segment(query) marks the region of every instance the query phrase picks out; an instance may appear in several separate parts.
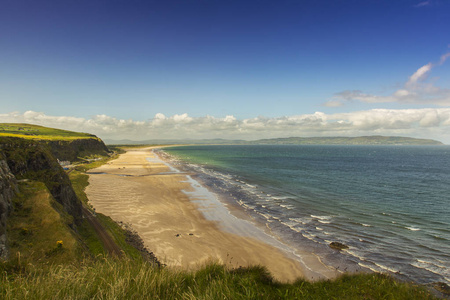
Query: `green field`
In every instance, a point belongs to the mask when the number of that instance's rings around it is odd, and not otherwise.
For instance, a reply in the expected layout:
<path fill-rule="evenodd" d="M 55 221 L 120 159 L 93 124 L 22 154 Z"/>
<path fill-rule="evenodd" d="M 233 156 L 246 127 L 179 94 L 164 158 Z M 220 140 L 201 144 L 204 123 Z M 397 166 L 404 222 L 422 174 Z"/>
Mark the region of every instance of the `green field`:
<path fill-rule="evenodd" d="M 85 139 L 98 139 L 95 135 L 64 130 L 52 128 L 45 127 L 36 125 L 15 123 L 0 123 L 0 137 L 13 137 L 29 139 L 50 140 L 66 140 Z"/>

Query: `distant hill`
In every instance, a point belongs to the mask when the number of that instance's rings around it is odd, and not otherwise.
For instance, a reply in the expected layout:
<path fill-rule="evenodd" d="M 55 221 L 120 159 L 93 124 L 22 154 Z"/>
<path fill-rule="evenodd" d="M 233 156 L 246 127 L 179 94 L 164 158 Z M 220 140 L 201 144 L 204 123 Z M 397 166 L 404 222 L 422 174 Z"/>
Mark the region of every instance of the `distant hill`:
<path fill-rule="evenodd" d="M 252 144 L 275 144 L 279 145 L 283 144 L 302 145 L 444 145 L 441 142 L 430 139 L 422 139 L 394 136 L 362 136 L 360 137 L 312 137 L 304 138 L 296 137 L 272 139 L 265 139 L 252 142 Z"/>
<path fill-rule="evenodd" d="M 106 144 L 113 145 L 151 145 L 194 144 L 198 145 L 207 144 L 225 145 L 229 144 L 238 145 L 444 145 L 441 142 L 429 139 L 422 139 L 394 136 L 363 136 L 359 137 L 293 137 L 285 138 L 263 139 L 253 141 L 237 140 L 215 139 L 192 140 L 188 139 L 178 140 L 161 140 L 163 139 L 155 140 L 136 141 L 128 140 L 105 140 Z"/>

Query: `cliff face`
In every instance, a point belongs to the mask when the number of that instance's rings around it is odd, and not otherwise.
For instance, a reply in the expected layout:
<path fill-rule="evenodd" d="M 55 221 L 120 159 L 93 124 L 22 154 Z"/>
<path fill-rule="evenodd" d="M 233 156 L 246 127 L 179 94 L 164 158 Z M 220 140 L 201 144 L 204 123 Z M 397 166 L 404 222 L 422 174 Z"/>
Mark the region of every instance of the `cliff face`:
<path fill-rule="evenodd" d="M 48 145 L 44 145 L 32 140 L 28 140 L 13 138 L 2 138 L 0 141 L 0 150 L 4 154 L 6 162 L 10 169 L 12 174 L 18 179 L 29 179 L 43 182 L 57 202 L 61 204 L 66 212 L 73 216 L 76 224 L 81 220 L 82 212 L 82 208 L 81 201 L 77 198 L 72 186 L 69 178 L 57 161 Z"/>
<path fill-rule="evenodd" d="M 78 139 L 70 141 L 66 141 L 62 140 L 58 141 L 50 141 L 44 142 L 49 146 L 51 151 L 54 156 L 60 160 L 73 161 L 78 160 L 76 158 L 91 155 L 108 155 L 109 151 L 105 144 L 100 139 L 94 138 L 90 138 L 88 139 Z"/>
<path fill-rule="evenodd" d="M 4 156 L 0 151 L 0 259 L 5 259 L 8 257 L 8 253 L 6 231 L 6 223 L 8 215 L 11 210 L 12 199 L 17 191 L 17 184 L 15 176 L 11 173 Z"/>

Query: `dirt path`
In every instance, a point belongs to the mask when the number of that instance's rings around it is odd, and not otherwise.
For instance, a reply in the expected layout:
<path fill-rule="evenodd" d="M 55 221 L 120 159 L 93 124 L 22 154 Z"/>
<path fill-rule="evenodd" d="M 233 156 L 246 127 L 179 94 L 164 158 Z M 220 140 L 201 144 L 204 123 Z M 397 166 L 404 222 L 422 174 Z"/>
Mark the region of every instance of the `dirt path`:
<path fill-rule="evenodd" d="M 87 220 L 92 227 L 93 227 L 108 253 L 113 256 L 120 257 L 122 256 L 122 252 L 121 250 L 108 233 L 100 222 L 92 214 L 89 210 L 84 207 L 82 208 L 83 214 L 83 215 Z"/>

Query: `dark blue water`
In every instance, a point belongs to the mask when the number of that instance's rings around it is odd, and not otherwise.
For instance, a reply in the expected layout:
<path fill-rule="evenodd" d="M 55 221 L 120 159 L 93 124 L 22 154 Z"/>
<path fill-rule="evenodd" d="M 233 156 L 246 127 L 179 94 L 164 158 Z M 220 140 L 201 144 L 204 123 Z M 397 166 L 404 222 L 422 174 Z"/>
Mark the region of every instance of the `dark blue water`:
<path fill-rule="evenodd" d="M 382 272 L 390 272 L 421 283 L 440 281 L 450 283 L 450 147 L 445 146 L 279 146 L 193 146 L 166 148 L 165 151 L 183 161 L 185 166 L 196 171 L 207 186 L 220 194 L 227 195 L 228 201 L 233 201 L 257 221 L 291 245 L 314 252 L 327 263 L 337 268 L 350 270 L 367 269 Z M 338 241 L 348 245 L 349 249 L 339 253 L 326 246 L 333 241 Z"/>

